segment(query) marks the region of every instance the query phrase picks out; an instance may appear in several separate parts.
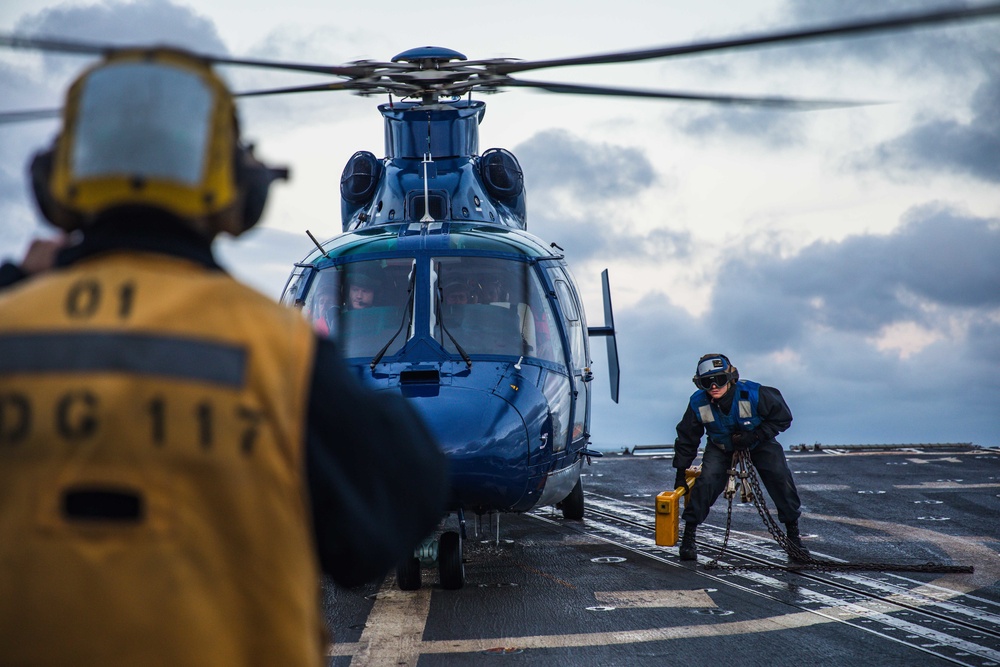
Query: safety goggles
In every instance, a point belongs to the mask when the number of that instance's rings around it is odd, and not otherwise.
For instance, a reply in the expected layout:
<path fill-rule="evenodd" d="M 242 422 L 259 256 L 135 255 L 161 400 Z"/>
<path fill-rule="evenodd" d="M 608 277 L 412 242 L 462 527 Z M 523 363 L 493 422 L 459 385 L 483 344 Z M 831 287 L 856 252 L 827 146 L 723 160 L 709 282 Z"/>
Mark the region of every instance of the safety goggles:
<path fill-rule="evenodd" d="M 718 374 L 714 375 L 704 376 L 698 378 L 696 383 L 701 389 L 709 390 L 714 386 L 721 388 L 725 387 L 729 381 L 729 376 L 726 374 Z"/>

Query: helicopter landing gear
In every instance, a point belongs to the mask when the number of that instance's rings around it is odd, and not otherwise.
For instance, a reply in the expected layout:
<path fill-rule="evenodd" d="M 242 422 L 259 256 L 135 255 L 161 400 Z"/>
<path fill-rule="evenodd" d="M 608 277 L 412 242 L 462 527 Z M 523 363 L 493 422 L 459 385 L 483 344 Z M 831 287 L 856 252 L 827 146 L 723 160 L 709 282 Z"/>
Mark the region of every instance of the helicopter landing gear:
<path fill-rule="evenodd" d="M 438 562 L 440 582 L 442 587 L 449 590 L 456 590 L 463 587 L 465 576 L 462 555 L 462 541 L 460 533 L 455 531 L 446 531 L 441 535 L 438 552 Z"/>
<path fill-rule="evenodd" d="M 463 587 L 465 580 L 463 556 L 463 540 L 459 531 L 445 531 L 439 538 L 429 537 L 409 556 L 396 565 L 396 582 L 399 590 L 410 591 L 421 589 L 421 566 L 437 564 L 441 587 L 448 590 L 456 590 Z M 462 521 L 464 530 L 464 517 Z"/>
<path fill-rule="evenodd" d="M 396 578 L 398 587 L 402 590 L 407 591 L 418 590 L 421 586 L 421 569 L 420 560 L 415 556 L 410 556 L 402 561 L 396 568 Z"/>
<path fill-rule="evenodd" d="M 582 480 L 578 479 L 576 484 L 570 494 L 558 504 L 562 511 L 564 519 L 571 520 L 582 520 L 584 515 L 584 496 L 582 486 Z"/>
<path fill-rule="evenodd" d="M 438 560 L 438 539 L 431 535 L 419 545 L 411 555 L 401 561 L 396 568 L 396 576 L 397 586 L 403 591 L 418 590 L 421 586 L 421 565 L 430 565 Z"/>

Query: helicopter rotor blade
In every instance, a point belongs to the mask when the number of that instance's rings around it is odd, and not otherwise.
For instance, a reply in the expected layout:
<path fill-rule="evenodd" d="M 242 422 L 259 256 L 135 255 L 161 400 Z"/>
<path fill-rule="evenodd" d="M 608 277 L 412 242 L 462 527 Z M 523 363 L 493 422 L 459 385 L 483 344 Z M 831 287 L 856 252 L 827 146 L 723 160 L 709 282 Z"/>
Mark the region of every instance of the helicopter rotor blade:
<path fill-rule="evenodd" d="M 357 81 L 343 81 L 323 84 L 317 84 L 305 86 L 300 86 L 249 91 L 234 93 L 233 97 L 244 98 L 310 92 L 315 92 L 341 90 L 355 90 L 363 87 Z"/>
<path fill-rule="evenodd" d="M 355 78 L 369 75 L 379 67 L 385 67 L 385 64 L 363 62 L 339 66 L 317 65 L 305 63 L 234 58 L 214 56 L 201 56 L 206 60 L 211 62 L 212 64 L 281 70 L 286 71 L 297 71 Z"/>
<path fill-rule="evenodd" d="M 62 112 L 61 109 L 38 109 L 34 110 L 14 111 L 0 112 L 0 124 L 16 123 L 59 118 Z"/>
<path fill-rule="evenodd" d="M 777 32 L 676 46 L 618 52 L 605 54 L 531 61 L 515 61 L 509 60 L 470 62 L 465 65 L 483 64 L 499 74 L 509 74 L 539 69 L 580 65 L 610 64 L 648 60 L 787 42 L 812 40 L 830 37 L 896 31 L 918 26 L 980 19 L 1000 15 L 1000 2 L 975 7 L 919 13 L 902 14 L 883 19 L 856 21 L 809 29 Z"/>
<path fill-rule="evenodd" d="M 797 111 L 843 108 L 879 104 L 885 102 L 871 101 L 802 99 L 774 96 L 742 96 L 707 93 L 694 93 L 621 88 L 587 85 L 507 79 L 503 85 L 512 87 L 537 88 L 555 93 L 614 96 L 637 98 L 670 99 L 689 101 L 700 101 L 718 104 L 765 107 L 770 108 Z"/>
<path fill-rule="evenodd" d="M 90 43 L 55 39 L 27 37 L 7 34 L 0 34 L 0 46 L 30 50 L 36 50 L 86 55 L 103 55 L 119 47 L 107 45 L 99 45 Z"/>

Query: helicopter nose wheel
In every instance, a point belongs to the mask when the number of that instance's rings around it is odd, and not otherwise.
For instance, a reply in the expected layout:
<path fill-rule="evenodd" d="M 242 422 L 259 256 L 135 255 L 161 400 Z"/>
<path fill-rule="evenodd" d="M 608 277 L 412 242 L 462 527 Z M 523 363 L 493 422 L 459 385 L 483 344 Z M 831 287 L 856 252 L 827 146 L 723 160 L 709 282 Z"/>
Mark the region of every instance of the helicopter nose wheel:
<path fill-rule="evenodd" d="M 421 586 L 421 567 L 420 560 L 414 555 L 403 560 L 396 568 L 396 578 L 398 587 L 402 590 L 407 591 L 418 590 Z"/>
<path fill-rule="evenodd" d="M 455 531 L 446 531 L 441 536 L 439 544 L 438 558 L 439 576 L 441 585 L 444 589 L 455 590 L 463 588 L 465 576 L 462 555 L 462 540 L 460 534 Z"/>

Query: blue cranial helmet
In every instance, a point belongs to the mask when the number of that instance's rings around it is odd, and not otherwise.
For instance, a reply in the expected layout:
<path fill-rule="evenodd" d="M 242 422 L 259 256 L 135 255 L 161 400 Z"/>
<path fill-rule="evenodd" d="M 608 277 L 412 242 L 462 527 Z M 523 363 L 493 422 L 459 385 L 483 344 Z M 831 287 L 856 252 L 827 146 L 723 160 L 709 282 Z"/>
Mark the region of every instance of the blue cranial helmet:
<path fill-rule="evenodd" d="M 702 389 L 708 389 L 714 384 L 721 387 L 729 383 L 739 381 L 739 371 L 724 354 L 712 353 L 701 356 L 696 367 L 696 372 L 692 379 L 696 386 Z"/>

